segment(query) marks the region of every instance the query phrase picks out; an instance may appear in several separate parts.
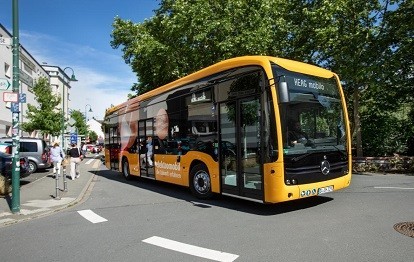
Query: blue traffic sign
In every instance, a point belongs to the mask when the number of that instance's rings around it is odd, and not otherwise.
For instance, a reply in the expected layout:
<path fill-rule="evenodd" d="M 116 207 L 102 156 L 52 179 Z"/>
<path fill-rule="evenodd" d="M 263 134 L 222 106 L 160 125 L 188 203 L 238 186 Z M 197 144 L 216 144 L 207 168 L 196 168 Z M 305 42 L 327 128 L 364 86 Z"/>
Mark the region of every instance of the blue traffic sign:
<path fill-rule="evenodd" d="M 70 143 L 73 144 L 77 144 L 77 139 L 78 141 L 77 134 L 78 133 L 71 133 L 70 136 Z"/>
<path fill-rule="evenodd" d="M 26 94 L 24 93 L 20 93 L 19 96 L 19 102 L 22 103 L 26 103 Z"/>
<path fill-rule="evenodd" d="M 13 103 L 12 101 L 10 109 L 12 113 L 17 113 L 21 112 L 19 110 L 19 103 Z"/>

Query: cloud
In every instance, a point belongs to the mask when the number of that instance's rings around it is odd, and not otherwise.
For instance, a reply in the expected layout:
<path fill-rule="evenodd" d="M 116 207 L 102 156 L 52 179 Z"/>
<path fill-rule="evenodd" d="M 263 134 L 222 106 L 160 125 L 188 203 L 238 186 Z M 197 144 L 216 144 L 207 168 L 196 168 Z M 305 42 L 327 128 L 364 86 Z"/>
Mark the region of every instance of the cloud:
<path fill-rule="evenodd" d="M 76 67 L 78 71 L 76 73 L 77 82 L 72 82 L 71 84 L 69 108 L 83 112 L 84 112 L 86 107 L 89 111 L 89 104 L 93 111 L 93 112 L 87 114 L 88 118 L 94 117 L 98 119 L 103 119 L 105 111 L 108 108 L 112 105 L 117 105 L 127 100 L 127 95 L 131 92 L 125 83 L 131 83 L 135 80 L 131 79 L 125 79 L 115 76 L 111 76 L 97 72 L 89 68 Z"/>
<path fill-rule="evenodd" d="M 71 87 L 68 105 L 70 109 L 85 111 L 85 106 L 89 104 L 93 111 L 87 114 L 88 118 L 94 117 L 98 119 L 103 119 L 106 109 L 113 105 L 119 104 L 127 100 L 127 96 L 133 83 L 137 81 L 135 74 L 132 72 L 129 66 L 125 64 L 119 51 L 111 49 L 108 43 L 108 50 L 99 50 L 90 46 L 68 43 L 50 35 L 26 31 L 20 31 L 21 43 L 24 47 L 40 64 L 45 63 L 51 65 L 58 66 L 63 69 L 70 66 L 73 70 L 78 82 L 72 82 Z M 69 71 L 65 71 L 68 75 L 73 72 Z"/>

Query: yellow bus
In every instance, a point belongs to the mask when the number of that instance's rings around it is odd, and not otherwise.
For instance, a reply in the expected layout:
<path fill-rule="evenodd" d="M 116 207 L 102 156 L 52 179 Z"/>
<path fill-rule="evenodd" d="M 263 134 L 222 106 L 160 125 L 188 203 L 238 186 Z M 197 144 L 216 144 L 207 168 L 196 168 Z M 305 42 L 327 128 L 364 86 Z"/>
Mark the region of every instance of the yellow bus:
<path fill-rule="evenodd" d="M 107 110 L 104 121 L 105 135 L 105 164 L 110 169 L 120 171 L 125 178 L 142 177 L 189 187 L 198 198 L 208 198 L 217 193 L 267 203 L 274 203 L 315 196 L 345 188 L 351 184 L 351 143 L 348 116 L 343 91 L 338 76 L 331 71 L 309 64 L 280 58 L 264 56 L 244 56 L 223 61 L 141 95 Z"/>

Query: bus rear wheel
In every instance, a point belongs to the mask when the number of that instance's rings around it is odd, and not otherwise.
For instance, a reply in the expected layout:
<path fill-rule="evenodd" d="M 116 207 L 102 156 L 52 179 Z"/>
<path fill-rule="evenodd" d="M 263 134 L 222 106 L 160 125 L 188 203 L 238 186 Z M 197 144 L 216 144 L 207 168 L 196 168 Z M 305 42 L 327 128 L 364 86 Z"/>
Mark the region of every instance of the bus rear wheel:
<path fill-rule="evenodd" d="M 130 180 L 131 178 L 131 176 L 129 168 L 129 164 L 127 159 L 124 159 L 122 162 L 122 170 L 123 176 L 124 176 L 126 180 Z"/>
<path fill-rule="evenodd" d="M 211 186 L 211 180 L 207 168 L 204 164 L 198 164 L 192 168 L 190 173 L 191 179 L 190 184 L 190 188 L 193 194 L 198 198 L 203 199 L 207 199 L 212 197 Z"/>

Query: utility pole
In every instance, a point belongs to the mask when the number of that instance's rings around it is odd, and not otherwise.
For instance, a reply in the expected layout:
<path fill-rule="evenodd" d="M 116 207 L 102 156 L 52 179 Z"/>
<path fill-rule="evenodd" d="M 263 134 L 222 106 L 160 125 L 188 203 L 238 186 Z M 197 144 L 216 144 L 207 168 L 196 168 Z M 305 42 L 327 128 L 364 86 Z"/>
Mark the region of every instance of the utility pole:
<path fill-rule="evenodd" d="M 19 107 L 16 111 L 12 111 L 12 145 L 13 149 L 12 160 L 12 194 L 11 209 L 12 213 L 20 213 L 20 152 L 19 121 Z M 14 93 L 17 93 L 17 97 L 19 97 L 19 84 L 20 80 L 19 63 L 19 55 L 20 51 L 19 38 L 19 30 L 18 7 L 18 0 L 13 0 L 12 6 L 13 18 L 13 45 L 12 49 L 13 57 L 13 76 L 12 89 Z"/>

